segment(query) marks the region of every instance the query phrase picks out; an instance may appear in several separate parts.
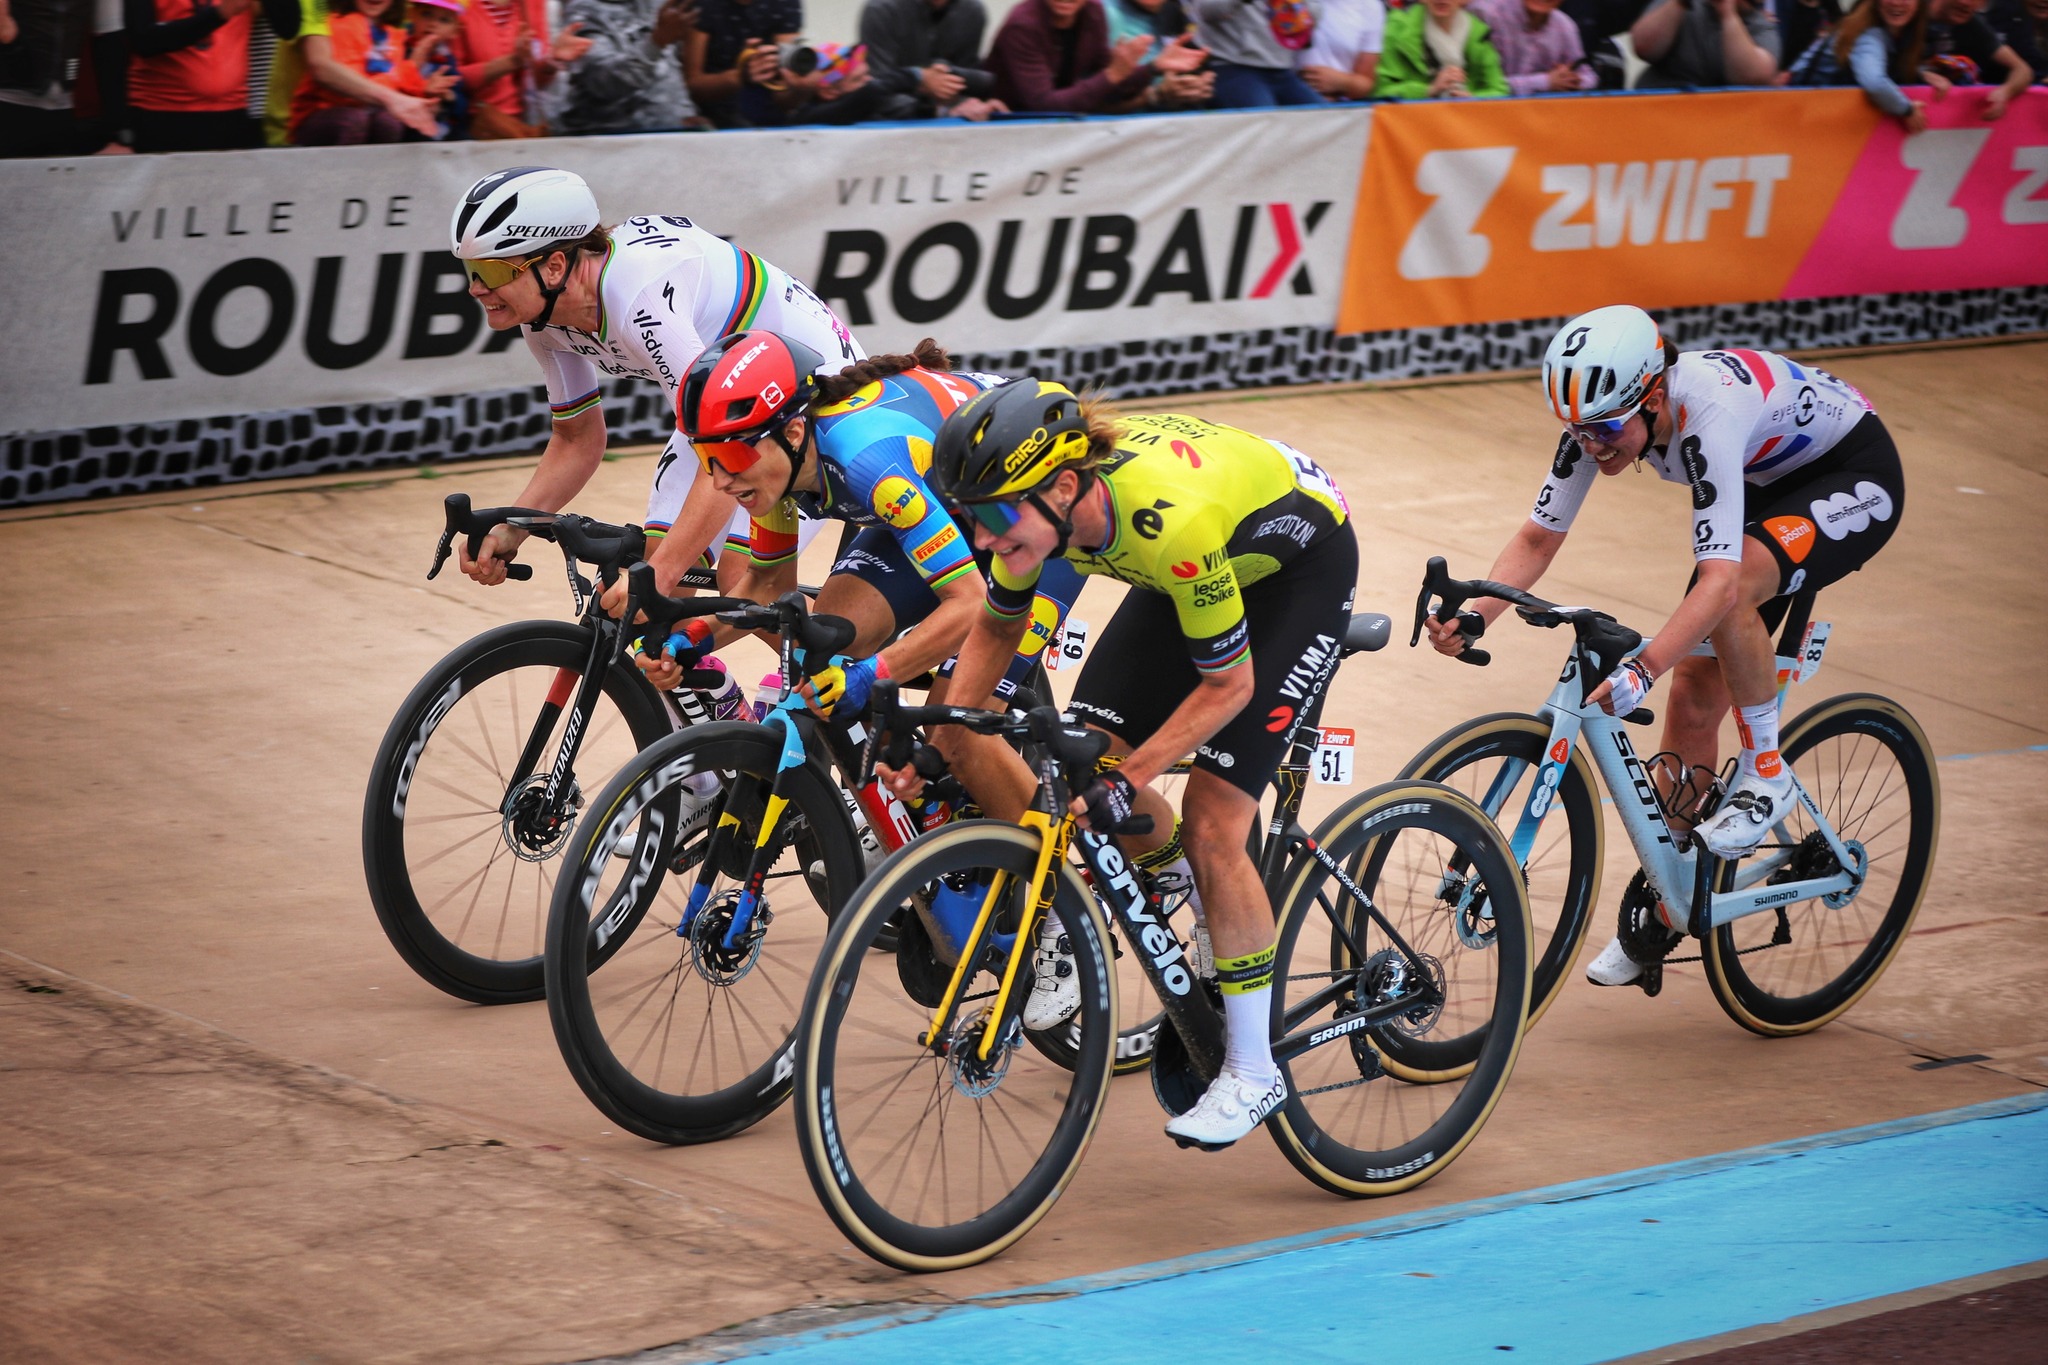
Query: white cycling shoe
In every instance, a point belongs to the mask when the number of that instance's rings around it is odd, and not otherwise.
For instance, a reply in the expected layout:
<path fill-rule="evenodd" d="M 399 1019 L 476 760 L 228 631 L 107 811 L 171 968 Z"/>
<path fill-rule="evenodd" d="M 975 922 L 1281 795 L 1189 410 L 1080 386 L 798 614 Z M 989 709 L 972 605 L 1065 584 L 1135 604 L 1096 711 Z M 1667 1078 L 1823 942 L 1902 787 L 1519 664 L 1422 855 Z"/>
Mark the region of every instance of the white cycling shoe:
<path fill-rule="evenodd" d="M 1080 991 L 1074 956 L 1062 926 L 1049 916 L 1040 926 L 1034 960 L 1034 978 L 1032 990 L 1023 1007 L 1021 1018 L 1024 1027 L 1035 1032 L 1051 1029 L 1063 1024 L 1077 1012 L 1080 1004 Z"/>
<path fill-rule="evenodd" d="M 1585 974 L 1588 981 L 1598 986 L 1623 986 L 1635 982 L 1642 973 L 1643 966 L 1627 955 L 1620 938 L 1616 936 L 1588 967 Z"/>
<path fill-rule="evenodd" d="M 1250 1133 L 1287 1100 L 1287 1086 L 1277 1071 L 1269 1084 L 1247 1079 L 1226 1068 L 1188 1111 L 1169 1120 L 1164 1132 L 1180 1146 L 1216 1150 L 1229 1146 Z"/>
<path fill-rule="evenodd" d="M 1774 781 L 1755 774 L 1747 774 L 1739 778 L 1733 790 L 1712 817 L 1698 828 L 1697 834 L 1708 850 L 1723 858 L 1739 858 L 1751 853 L 1783 816 L 1794 792 L 1790 770 Z"/>

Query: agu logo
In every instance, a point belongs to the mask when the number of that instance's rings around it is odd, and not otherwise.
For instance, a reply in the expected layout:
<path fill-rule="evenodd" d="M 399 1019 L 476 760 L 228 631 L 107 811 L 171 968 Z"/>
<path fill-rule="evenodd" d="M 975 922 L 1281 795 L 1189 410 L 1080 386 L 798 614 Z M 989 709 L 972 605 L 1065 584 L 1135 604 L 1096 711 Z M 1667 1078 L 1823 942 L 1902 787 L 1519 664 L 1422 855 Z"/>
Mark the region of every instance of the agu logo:
<path fill-rule="evenodd" d="M 889 525 L 902 529 L 909 529 L 919 524 L 928 513 L 928 505 L 922 492 L 908 480 L 899 476 L 889 476 L 881 480 L 875 488 L 872 499 L 874 509 Z"/>
<path fill-rule="evenodd" d="M 1171 566 L 1172 573 L 1177 577 L 1186 579 L 1195 577 L 1200 571 L 1199 565 L 1192 561 L 1184 561 Z"/>
<path fill-rule="evenodd" d="M 1812 521 L 1802 517 L 1780 516 L 1766 519 L 1763 523 L 1764 527 L 1779 543 L 1794 564 L 1802 563 L 1810 552 L 1815 542 L 1815 527 Z"/>

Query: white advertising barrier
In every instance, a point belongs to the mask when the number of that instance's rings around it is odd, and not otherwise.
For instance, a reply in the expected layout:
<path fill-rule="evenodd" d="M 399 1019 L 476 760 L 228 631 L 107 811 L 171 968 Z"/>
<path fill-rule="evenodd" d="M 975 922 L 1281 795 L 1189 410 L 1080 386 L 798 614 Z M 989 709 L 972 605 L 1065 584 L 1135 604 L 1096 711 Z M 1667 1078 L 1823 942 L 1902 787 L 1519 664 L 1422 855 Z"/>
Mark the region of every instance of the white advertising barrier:
<path fill-rule="evenodd" d="M 489 334 L 446 245 L 453 202 L 479 176 L 511 164 L 544 162 L 588 177 L 609 222 L 637 214 L 686 215 L 810 282 L 876 351 L 931 335 L 960 352 L 1120 342 L 1334 322 L 1370 115 L 1362 109 L 1044 123 L 649 136 L 0 163 L 0 229 L 17 267 L 0 275 L 0 306 L 26 328 L 0 375 L 0 432 L 34 432 L 502 389 L 532 382 L 536 371 L 513 336 Z"/>

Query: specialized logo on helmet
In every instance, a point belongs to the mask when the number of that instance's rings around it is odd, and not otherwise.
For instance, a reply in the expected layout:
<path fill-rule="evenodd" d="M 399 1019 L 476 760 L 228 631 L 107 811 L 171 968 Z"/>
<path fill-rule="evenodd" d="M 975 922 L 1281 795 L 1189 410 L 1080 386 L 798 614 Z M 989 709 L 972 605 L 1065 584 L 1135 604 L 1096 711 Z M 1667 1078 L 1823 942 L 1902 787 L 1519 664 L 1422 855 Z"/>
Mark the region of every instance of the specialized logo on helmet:
<path fill-rule="evenodd" d="M 583 224 L 511 224 L 502 229 L 504 234 L 534 238 L 580 236 L 588 230 Z"/>
<path fill-rule="evenodd" d="M 925 519 L 929 509 L 925 497 L 910 481 L 899 476 L 889 476 L 881 480 L 876 486 L 872 499 L 874 509 L 889 525 L 901 529 L 912 529 Z"/>
<path fill-rule="evenodd" d="M 733 388 L 738 377 L 762 354 L 770 348 L 771 343 L 765 339 L 757 342 L 743 354 L 733 365 L 723 382 L 722 387 L 728 389 Z"/>

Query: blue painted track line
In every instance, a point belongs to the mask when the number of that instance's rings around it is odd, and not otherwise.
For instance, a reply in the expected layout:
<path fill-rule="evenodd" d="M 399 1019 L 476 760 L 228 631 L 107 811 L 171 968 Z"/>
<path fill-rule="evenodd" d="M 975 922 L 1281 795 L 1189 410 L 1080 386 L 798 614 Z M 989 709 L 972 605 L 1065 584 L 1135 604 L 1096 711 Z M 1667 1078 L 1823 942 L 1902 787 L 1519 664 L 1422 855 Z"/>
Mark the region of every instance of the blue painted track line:
<path fill-rule="evenodd" d="M 1180 1365 L 1203 1359 L 1329 1361 L 1537 1361 L 1571 1365 L 1604 1361 L 2048 1258 L 2048 1094 L 2037 1094 L 1039 1286 L 757 1344 L 749 1354 L 795 1365 L 834 1365 L 914 1359 L 1038 1365 L 1107 1359 Z"/>

